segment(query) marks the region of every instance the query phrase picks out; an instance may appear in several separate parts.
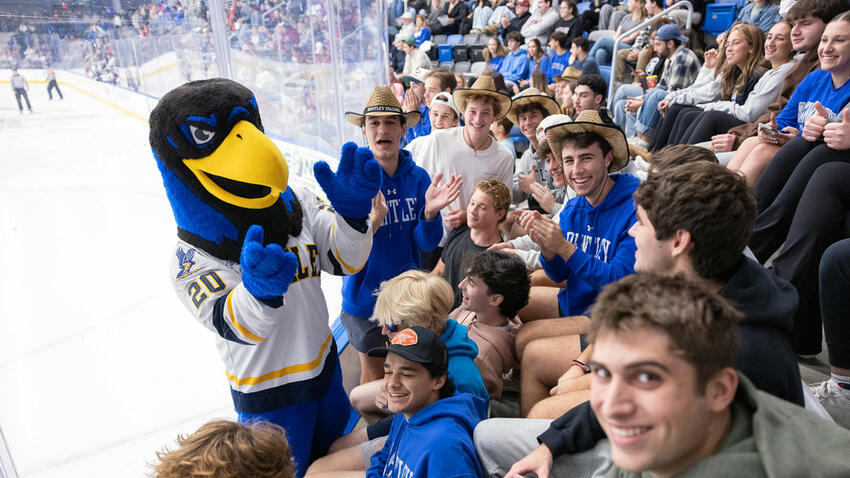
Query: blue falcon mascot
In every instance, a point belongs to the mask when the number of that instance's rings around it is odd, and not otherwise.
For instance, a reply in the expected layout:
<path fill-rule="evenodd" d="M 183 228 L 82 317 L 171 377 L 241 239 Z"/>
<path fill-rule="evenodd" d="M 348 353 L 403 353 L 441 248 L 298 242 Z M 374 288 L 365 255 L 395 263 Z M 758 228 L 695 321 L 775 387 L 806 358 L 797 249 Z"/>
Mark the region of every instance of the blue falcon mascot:
<path fill-rule="evenodd" d="M 214 332 L 240 421 L 267 420 L 285 427 L 300 477 L 312 460 L 324 454 L 332 442 L 343 433 L 351 408 L 343 388 L 337 351 L 328 323 L 328 312 L 319 282 L 322 270 L 338 275 L 354 274 L 367 262 L 373 238 L 367 218 L 381 182 L 381 169 L 369 150 L 350 143 L 343 146 L 339 166 L 335 174 L 325 162 L 315 164 L 314 175 L 331 203 L 288 185 L 288 167 L 280 151 L 264 133 L 257 104 L 252 91 L 226 78 L 190 82 L 167 93 L 150 114 L 150 141 L 176 221 L 178 239 L 172 268 L 175 290 L 189 311 L 206 327 Z"/>

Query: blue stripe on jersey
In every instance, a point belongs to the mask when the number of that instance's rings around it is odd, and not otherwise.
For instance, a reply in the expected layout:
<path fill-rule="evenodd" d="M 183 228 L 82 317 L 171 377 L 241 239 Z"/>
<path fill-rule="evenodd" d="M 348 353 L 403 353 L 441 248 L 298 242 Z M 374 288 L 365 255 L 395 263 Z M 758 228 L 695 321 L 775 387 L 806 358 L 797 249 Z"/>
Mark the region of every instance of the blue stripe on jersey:
<path fill-rule="evenodd" d="M 225 305 L 228 294 L 226 294 L 216 300 L 214 307 L 213 314 L 212 323 L 219 335 L 223 338 L 230 341 L 245 345 L 254 345 L 244 341 L 237 336 L 229 326 L 225 317 Z"/>
<path fill-rule="evenodd" d="M 311 379 L 286 384 L 257 392 L 245 393 L 231 389 L 231 394 L 236 410 L 240 412 L 256 414 L 269 412 L 289 405 L 317 400 L 327 392 L 333 378 L 339 359 L 335 341 L 331 340 L 331 347 L 322 370 L 317 376 Z"/>

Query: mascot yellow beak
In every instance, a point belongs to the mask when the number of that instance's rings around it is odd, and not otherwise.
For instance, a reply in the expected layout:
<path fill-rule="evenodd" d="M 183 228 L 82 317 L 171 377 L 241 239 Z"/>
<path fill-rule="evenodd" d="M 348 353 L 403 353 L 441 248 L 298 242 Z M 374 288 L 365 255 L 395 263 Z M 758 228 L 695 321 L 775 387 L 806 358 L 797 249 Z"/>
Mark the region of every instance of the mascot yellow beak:
<path fill-rule="evenodd" d="M 213 153 L 203 158 L 183 160 L 184 164 L 191 170 L 205 189 L 218 199 L 236 206 L 249 209 L 260 209 L 269 207 L 275 203 L 282 191 L 286 189 L 288 181 L 288 167 L 282 154 L 273 142 L 250 122 L 243 120 L 236 124 L 225 139 Z M 234 193 L 227 189 L 238 191 Z"/>

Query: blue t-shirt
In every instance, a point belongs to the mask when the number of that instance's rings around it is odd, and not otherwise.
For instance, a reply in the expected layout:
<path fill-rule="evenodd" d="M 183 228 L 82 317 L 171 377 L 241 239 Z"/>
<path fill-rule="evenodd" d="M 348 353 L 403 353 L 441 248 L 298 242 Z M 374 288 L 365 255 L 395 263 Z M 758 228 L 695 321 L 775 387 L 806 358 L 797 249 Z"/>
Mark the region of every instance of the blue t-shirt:
<path fill-rule="evenodd" d="M 846 81 L 839 88 L 834 88 L 831 73 L 818 69 L 807 75 L 797 87 L 786 105 L 776 118 L 779 131 L 788 126 L 797 128 L 801 135 L 806 121 L 816 112 L 814 103 L 819 101 L 829 113 L 829 122 L 841 122 L 840 113 L 850 100 L 850 81 Z"/>

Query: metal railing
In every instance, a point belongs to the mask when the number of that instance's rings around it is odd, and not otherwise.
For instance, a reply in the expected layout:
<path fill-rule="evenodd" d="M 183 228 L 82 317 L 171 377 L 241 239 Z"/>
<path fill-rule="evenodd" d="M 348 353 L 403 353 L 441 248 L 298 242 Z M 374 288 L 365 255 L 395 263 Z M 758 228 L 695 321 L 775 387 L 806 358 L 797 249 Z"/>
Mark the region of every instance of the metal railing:
<path fill-rule="evenodd" d="M 669 12 L 675 9 L 685 7 L 688 12 L 686 22 L 686 29 L 690 29 L 692 25 L 693 6 L 689 0 L 681 0 L 660 12 L 652 17 L 647 19 L 630 29 L 622 33 L 614 39 L 613 49 L 611 57 L 611 68 L 608 89 L 607 107 L 610 111 L 613 102 L 614 88 L 616 77 L 617 53 L 619 44 L 622 39 L 642 29 L 656 19 L 662 17 Z"/>

